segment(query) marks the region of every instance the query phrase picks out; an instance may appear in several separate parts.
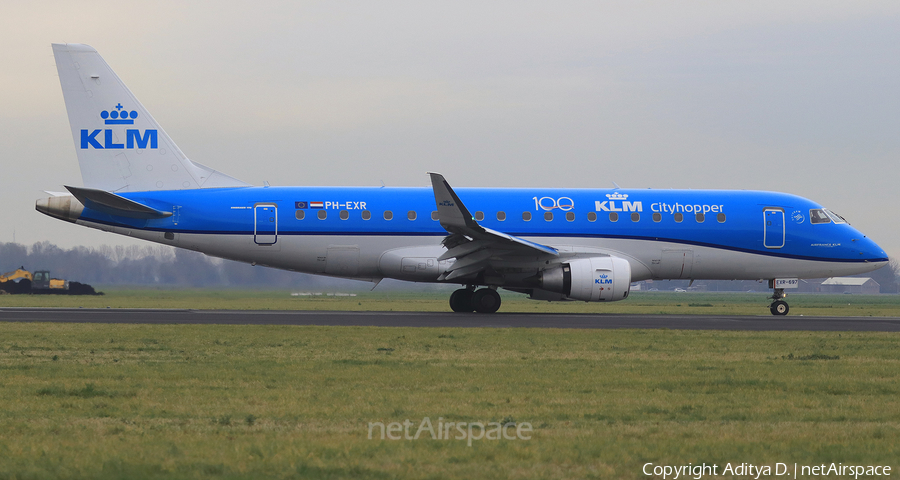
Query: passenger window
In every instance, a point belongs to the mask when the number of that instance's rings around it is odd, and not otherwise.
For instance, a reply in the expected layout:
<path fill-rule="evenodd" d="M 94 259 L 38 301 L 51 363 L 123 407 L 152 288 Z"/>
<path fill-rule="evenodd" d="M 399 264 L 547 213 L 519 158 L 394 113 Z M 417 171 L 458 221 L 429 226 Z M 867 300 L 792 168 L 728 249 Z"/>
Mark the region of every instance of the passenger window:
<path fill-rule="evenodd" d="M 438 212 L 436 211 L 432 211 L 431 214 L 431 219 L 435 221 L 439 220 L 438 219 Z"/>
<path fill-rule="evenodd" d="M 496 217 L 498 221 L 505 221 L 506 219 L 506 213 L 502 211 L 498 211 Z"/>
<path fill-rule="evenodd" d="M 523 221 L 529 221 L 532 219 L 532 215 L 531 212 L 526 212 L 528 211 L 524 212 L 523 211 L 522 217 Z"/>
<path fill-rule="evenodd" d="M 553 213 L 551 212 L 546 212 L 545 211 L 544 216 L 545 221 L 549 221 L 548 222 L 553 220 Z"/>
<path fill-rule="evenodd" d="M 589 212 L 587 216 L 589 222 L 595 222 L 597 218 L 597 216 L 595 212 Z"/>
<path fill-rule="evenodd" d="M 700 212 L 702 213 L 696 213 L 696 215 L 695 215 L 697 223 L 702 223 L 705 221 L 705 217 L 704 213 Z"/>
<path fill-rule="evenodd" d="M 575 216 L 574 212 L 567 212 L 566 215 L 566 220 L 570 222 L 575 220 Z"/>
<path fill-rule="evenodd" d="M 612 212 L 609 214 L 609 218 L 611 222 L 617 222 L 618 220 L 618 215 L 616 212 Z"/>
<path fill-rule="evenodd" d="M 417 215 L 415 211 L 409 211 L 407 215 L 408 219 L 412 221 L 417 219 Z"/>
<path fill-rule="evenodd" d="M 726 220 L 726 215 L 723 213 L 718 213 L 717 216 L 717 221 L 720 223 L 724 223 Z"/>
<path fill-rule="evenodd" d="M 484 217 L 484 212 L 482 211 L 476 211 L 475 214 L 475 220 L 478 221 L 483 221 Z"/>
<path fill-rule="evenodd" d="M 305 211 L 303 210 L 297 210 L 295 215 L 297 220 L 303 220 L 305 217 Z"/>
<path fill-rule="evenodd" d="M 674 218 L 675 222 L 680 223 L 683 221 L 683 214 L 679 212 L 678 212 L 674 214 Z"/>
<path fill-rule="evenodd" d="M 388 210 L 386 212 L 385 210 L 383 216 L 385 220 L 392 220 L 393 216 L 393 215 L 392 211 Z"/>
<path fill-rule="evenodd" d="M 361 213 L 361 218 L 364 220 L 370 220 L 371 216 L 371 212 L 367 210 L 363 210 Z"/>
<path fill-rule="evenodd" d="M 339 216 L 341 220 L 347 220 L 349 217 L 349 212 L 346 210 L 342 210 L 341 212 L 340 210 Z"/>
<path fill-rule="evenodd" d="M 815 224 L 830 223 L 831 219 L 827 216 L 823 210 L 819 209 L 811 209 L 810 212 L 810 223 Z"/>
<path fill-rule="evenodd" d="M 638 222 L 640 219 L 640 213 L 636 212 L 633 212 L 631 215 L 631 220 L 634 222 Z"/>
<path fill-rule="evenodd" d="M 653 221 L 658 223 L 659 222 L 661 221 L 661 214 L 659 213 L 653 213 L 652 217 Z"/>
<path fill-rule="evenodd" d="M 327 211 L 323 210 L 320 210 L 317 215 L 320 220 L 325 220 L 327 217 Z"/>

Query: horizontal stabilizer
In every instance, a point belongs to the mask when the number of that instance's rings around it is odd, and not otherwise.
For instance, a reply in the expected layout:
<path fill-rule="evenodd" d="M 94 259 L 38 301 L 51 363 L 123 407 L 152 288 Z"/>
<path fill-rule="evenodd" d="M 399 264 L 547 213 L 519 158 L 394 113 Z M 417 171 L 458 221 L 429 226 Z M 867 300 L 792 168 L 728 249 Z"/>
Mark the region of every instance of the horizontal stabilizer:
<path fill-rule="evenodd" d="M 74 187 L 66 186 L 65 188 L 87 208 L 116 216 L 140 219 L 150 219 L 165 218 L 173 215 L 173 212 L 162 211 L 106 191 L 95 189 Z"/>
<path fill-rule="evenodd" d="M 59 197 L 68 196 L 71 194 L 67 192 L 58 192 L 45 190 L 44 193 L 46 193 L 52 197 Z"/>

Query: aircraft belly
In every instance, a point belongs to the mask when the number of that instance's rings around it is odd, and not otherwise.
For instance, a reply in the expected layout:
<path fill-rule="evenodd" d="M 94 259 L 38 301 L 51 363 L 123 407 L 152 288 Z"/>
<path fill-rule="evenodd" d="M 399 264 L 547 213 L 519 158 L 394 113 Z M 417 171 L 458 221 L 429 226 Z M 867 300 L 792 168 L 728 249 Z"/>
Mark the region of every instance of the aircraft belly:
<path fill-rule="evenodd" d="M 267 266 L 301 272 L 349 278 L 380 278 L 384 276 L 379 268 L 379 260 L 385 251 L 397 248 L 419 246 L 426 242 L 439 246 L 442 237 L 367 237 L 363 240 L 358 236 L 278 235 L 279 250 L 270 249 L 264 246 L 254 244 L 251 235 L 208 235 L 182 234 L 179 239 L 179 244 L 188 244 L 209 255 L 249 263 L 255 263 Z"/>

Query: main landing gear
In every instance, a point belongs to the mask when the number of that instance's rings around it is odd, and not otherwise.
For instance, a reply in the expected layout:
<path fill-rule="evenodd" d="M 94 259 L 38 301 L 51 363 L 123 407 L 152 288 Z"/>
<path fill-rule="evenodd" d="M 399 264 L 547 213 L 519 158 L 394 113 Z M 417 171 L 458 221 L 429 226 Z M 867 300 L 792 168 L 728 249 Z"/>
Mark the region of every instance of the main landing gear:
<path fill-rule="evenodd" d="M 476 291 L 474 285 L 469 285 L 465 288 L 456 290 L 451 294 L 449 302 L 451 309 L 455 312 L 470 312 L 475 311 L 481 313 L 493 313 L 497 311 L 501 304 L 501 299 L 495 288 L 482 288 Z"/>
<path fill-rule="evenodd" d="M 772 315 L 783 316 L 788 314 L 789 310 L 789 306 L 786 302 L 782 300 L 787 295 L 784 293 L 784 289 L 779 288 L 775 288 L 774 291 L 773 296 L 769 298 L 774 300 L 770 307 L 770 311 Z"/>

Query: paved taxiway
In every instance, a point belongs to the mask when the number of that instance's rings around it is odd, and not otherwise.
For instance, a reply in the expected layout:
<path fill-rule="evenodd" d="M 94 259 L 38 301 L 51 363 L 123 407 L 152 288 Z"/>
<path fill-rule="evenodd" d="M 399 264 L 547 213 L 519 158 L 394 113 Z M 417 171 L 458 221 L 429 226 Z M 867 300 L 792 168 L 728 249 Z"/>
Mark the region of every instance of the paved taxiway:
<path fill-rule="evenodd" d="M 321 311 L 244 311 L 124 309 L 74 309 L 0 308 L 0 322 L 114 323 L 131 324 L 219 324 L 242 325 L 303 325 L 411 327 L 481 327 L 576 328 L 597 329 L 630 328 L 646 329 L 657 328 L 700 330 L 794 330 L 817 331 L 879 331 L 900 332 L 900 317 L 843 317 L 674 315 L 608 314 L 531 314 L 523 313 L 465 314 L 436 312 L 343 312 Z"/>

